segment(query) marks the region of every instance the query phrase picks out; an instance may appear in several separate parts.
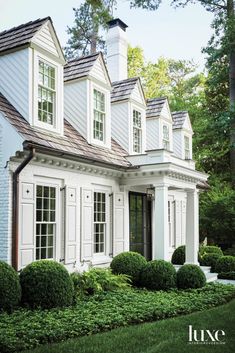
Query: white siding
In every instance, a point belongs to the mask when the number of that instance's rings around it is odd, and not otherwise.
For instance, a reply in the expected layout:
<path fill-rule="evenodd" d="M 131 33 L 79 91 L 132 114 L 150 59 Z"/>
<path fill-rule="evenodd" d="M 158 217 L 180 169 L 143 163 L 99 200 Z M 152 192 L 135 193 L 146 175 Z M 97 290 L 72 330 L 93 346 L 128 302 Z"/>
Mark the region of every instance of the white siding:
<path fill-rule="evenodd" d="M 166 102 L 163 107 L 161 113 L 161 117 L 163 117 L 171 121 L 172 121 L 171 113 L 169 107 L 168 103 Z"/>
<path fill-rule="evenodd" d="M 125 102 L 126 103 L 121 103 L 111 104 L 111 126 L 112 136 L 128 153 L 130 149 L 130 140 L 129 142 L 130 134 L 129 107 L 129 103 Z"/>
<path fill-rule="evenodd" d="M 0 91 L 20 113 L 29 121 L 31 117 L 29 112 L 30 108 L 29 103 L 30 105 L 29 95 L 30 97 L 29 88 L 29 61 L 30 49 L 25 49 L 19 51 L 2 56 L 0 56 Z"/>
<path fill-rule="evenodd" d="M 49 52 L 56 56 L 60 56 L 58 54 L 58 52 L 51 34 L 48 23 L 46 23 L 41 29 L 35 37 L 34 37 L 32 42 L 36 44 L 44 49 Z"/>
<path fill-rule="evenodd" d="M 81 133 L 84 138 L 87 138 L 87 123 L 89 118 L 88 115 L 87 107 L 88 93 L 89 95 L 88 89 L 87 80 L 82 80 L 84 81 L 79 81 L 65 84 L 64 89 L 64 115 L 67 120 L 72 124 L 75 129 Z"/>
<path fill-rule="evenodd" d="M 180 158 L 183 158 L 183 150 L 182 135 L 182 131 L 180 129 L 177 129 L 173 130 L 173 151 L 176 156 Z"/>
<path fill-rule="evenodd" d="M 140 103 L 141 104 L 145 104 L 144 99 L 143 101 L 143 97 L 141 93 L 140 88 L 138 84 L 136 84 L 134 90 L 132 91 L 131 98 L 132 99 L 136 102 Z"/>
<path fill-rule="evenodd" d="M 149 150 L 154 150 L 159 148 L 159 119 L 155 118 L 153 119 L 146 119 L 146 129 L 147 133 L 146 140 L 146 149 Z"/>
<path fill-rule="evenodd" d="M 110 85 L 110 83 L 107 77 L 107 74 L 105 69 L 102 63 L 102 60 L 100 56 L 98 60 L 97 59 L 90 73 L 90 75 L 99 81 L 104 83 Z"/>

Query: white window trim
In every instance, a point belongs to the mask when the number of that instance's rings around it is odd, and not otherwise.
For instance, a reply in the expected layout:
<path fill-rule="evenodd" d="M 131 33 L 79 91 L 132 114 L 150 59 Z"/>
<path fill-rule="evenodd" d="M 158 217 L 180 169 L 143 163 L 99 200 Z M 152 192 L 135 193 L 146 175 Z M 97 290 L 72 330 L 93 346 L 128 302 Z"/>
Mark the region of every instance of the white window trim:
<path fill-rule="evenodd" d="M 49 58 L 41 53 L 34 51 L 34 72 L 33 77 L 34 83 L 33 88 L 34 86 L 33 105 L 33 126 L 52 132 L 63 133 L 63 104 L 61 104 L 61 99 L 63 102 L 63 82 L 61 82 L 61 76 L 60 78 L 62 68 L 59 64 Z M 42 61 L 55 68 L 55 108 L 53 125 L 38 120 L 38 96 L 39 74 L 39 61 Z"/>
<path fill-rule="evenodd" d="M 185 144 L 185 138 L 186 136 L 189 140 L 189 158 L 187 158 L 187 160 L 193 159 L 192 158 L 192 137 L 188 134 L 184 133 L 183 138 L 183 151 L 184 159 L 186 159 L 186 153 L 184 152 L 186 151 Z"/>
<path fill-rule="evenodd" d="M 174 249 L 176 246 L 176 229 L 175 225 L 176 219 L 176 208 L 175 203 L 174 196 L 169 196 L 168 199 L 168 219 L 169 235 L 169 247 Z M 170 206 L 170 219 L 169 218 L 169 204 Z M 169 219 L 170 221 L 169 223 Z"/>
<path fill-rule="evenodd" d="M 88 138 L 90 134 L 90 140 L 92 144 L 97 145 L 103 147 L 111 148 L 111 121 L 110 94 L 109 90 L 105 89 L 100 85 L 97 84 L 93 82 L 91 82 L 90 87 L 90 122 Z M 93 130 L 94 110 L 94 90 L 96 90 L 104 94 L 105 102 L 105 112 L 104 131 L 104 141 L 101 141 L 93 137 Z"/>
<path fill-rule="evenodd" d="M 169 149 L 165 151 L 172 151 L 173 147 L 173 139 L 172 124 L 170 123 L 165 119 L 159 118 L 161 119 L 159 129 L 160 127 L 159 133 L 159 137 L 160 143 L 159 147 L 160 149 L 164 149 L 163 142 L 163 127 L 164 125 L 168 127 L 169 131 Z"/>
<path fill-rule="evenodd" d="M 130 141 L 129 139 L 130 147 L 130 154 L 133 155 L 139 155 L 144 153 L 146 146 L 146 123 L 145 118 L 146 120 L 145 111 L 145 110 L 138 105 L 133 103 L 131 103 L 130 106 L 130 126 Z M 134 147 L 133 124 L 133 111 L 135 110 L 141 113 L 141 148 L 139 153 L 135 152 L 133 147 Z"/>

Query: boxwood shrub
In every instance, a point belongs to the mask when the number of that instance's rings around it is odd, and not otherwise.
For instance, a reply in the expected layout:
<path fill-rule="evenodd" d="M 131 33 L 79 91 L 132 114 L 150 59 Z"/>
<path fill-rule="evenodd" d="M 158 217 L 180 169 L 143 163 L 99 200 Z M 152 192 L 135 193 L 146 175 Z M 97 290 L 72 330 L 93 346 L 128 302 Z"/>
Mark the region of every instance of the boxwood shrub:
<path fill-rule="evenodd" d="M 199 266 L 191 264 L 184 264 L 177 272 L 177 285 L 179 289 L 198 288 L 199 288 L 203 287 L 206 283 L 206 278 L 204 273 L 200 268 Z"/>
<path fill-rule="evenodd" d="M 206 253 L 202 256 L 200 264 L 203 266 L 210 266 L 211 268 L 211 272 L 215 272 L 215 266 L 218 260 L 221 256 L 220 254 L 216 253 Z"/>
<path fill-rule="evenodd" d="M 162 260 L 152 260 L 154 261 L 150 261 L 146 264 L 142 270 L 140 279 L 140 283 L 142 287 L 153 290 L 165 290 L 176 287 L 176 271 L 173 265 L 169 262 Z"/>
<path fill-rule="evenodd" d="M 2 261 L 0 261 L 0 310 L 12 311 L 19 304 L 21 297 L 21 289 L 19 279 L 19 277 L 17 273 L 11 266 L 6 263 Z"/>
<path fill-rule="evenodd" d="M 231 272 L 235 271 L 235 257 L 233 256 L 221 256 L 216 263 L 215 267 L 215 271 L 218 273 L 225 272 Z"/>
<path fill-rule="evenodd" d="M 110 265 L 111 268 L 114 274 L 124 274 L 129 276 L 132 281 L 133 285 L 138 285 L 142 268 L 146 265 L 147 261 L 146 260 L 141 254 L 134 252 L 128 251 L 130 252 L 125 252 L 121 253 L 114 257 Z"/>
<path fill-rule="evenodd" d="M 174 264 L 179 265 L 183 265 L 185 262 L 185 245 L 183 245 L 178 247 L 174 250 L 174 251 L 172 255 L 171 263 L 172 262 Z"/>
<path fill-rule="evenodd" d="M 203 256 L 205 254 L 218 254 L 219 256 L 223 256 L 223 252 L 220 247 L 216 246 L 202 246 L 200 249 L 200 255 Z"/>
<path fill-rule="evenodd" d="M 218 274 L 218 278 L 221 279 L 235 280 L 235 271 L 231 271 L 233 272 L 222 272 Z"/>
<path fill-rule="evenodd" d="M 22 289 L 22 303 L 27 305 L 32 308 L 38 308 L 36 307 L 46 308 L 61 307 L 68 306 L 72 304 L 74 292 L 73 283 L 68 272 L 63 265 L 57 262 L 48 260 L 42 260 L 31 263 L 23 269 L 20 275 L 20 281 Z"/>

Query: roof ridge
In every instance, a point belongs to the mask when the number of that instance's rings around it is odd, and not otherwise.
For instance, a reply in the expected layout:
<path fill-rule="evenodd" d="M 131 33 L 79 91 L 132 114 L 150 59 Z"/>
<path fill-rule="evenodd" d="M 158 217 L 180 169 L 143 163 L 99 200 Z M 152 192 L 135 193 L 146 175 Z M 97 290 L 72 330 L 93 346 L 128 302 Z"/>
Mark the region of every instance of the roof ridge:
<path fill-rule="evenodd" d="M 79 61 L 86 58 L 97 56 L 101 54 L 101 52 L 97 52 L 92 54 L 82 56 L 77 58 L 75 58 L 71 60 L 70 60 L 65 64 L 67 65 L 73 62 Z"/>
<path fill-rule="evenodd" d="M 136 77 L 138 76 L 130 78 L 129 78 L 117 81 L 112 82 L 112 85 L 115 85 L 123 83 L 128 82 L 136 81 L 140 79 L 140 77 Z"/>
<path fill-rule="evenodd" d="M 47 22 L 45 21 L 50 20 L 52 23 L 52 20 L 50 16 L 47 16 L 47 17 L 40 19 L 42 18 L 35 19 L 37 20 L 27 22 L 22 24 L 0 32 L 0 36 L 4 34 L 9 33 L 16 30 L 20 29 L 26 26 L 28 26 L 32 24 L 43 22 Z"/>
<path fill-rule="evenodd" d="M 187 113 L 189 112 L 185 110 L 179 110 L 181 111 L 177 111 L 171 112 L 172 116 L 174 114 Z"/>
<path fill-rule="evenodd" d="M 149 98 L 148 97 L 147 102 L 156 101 L 165 100 L 169 98 L 166 96 L 163 97 Z"/>

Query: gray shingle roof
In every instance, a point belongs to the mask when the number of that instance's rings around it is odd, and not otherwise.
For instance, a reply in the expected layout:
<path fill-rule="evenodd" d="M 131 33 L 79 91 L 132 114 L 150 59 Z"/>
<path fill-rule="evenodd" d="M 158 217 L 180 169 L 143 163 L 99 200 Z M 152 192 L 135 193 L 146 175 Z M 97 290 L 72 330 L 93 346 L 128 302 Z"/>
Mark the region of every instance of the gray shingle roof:
<path fill-rule="evenodd" d="M 159 116 L 162 110 L 164 105 L 167 101 L 167 97 L 160 97 L 162 98 L 158 98 L 148 99 L 147 101 L 146 118 L 157 117 Z"/>
<path fill-rule="evenodd" d="M 186 118 L 187 118 L 188 114 L 188 112 L 186 111 L 178 111 L 176 112 L 172 112 L 173 125 L 173 129 L 178 129 L 182 128 Z"/>
<path fill-rule="evenodd" d="M 33 128 L 21 115 L 0 92 L 0 111 L 10 123 L 15 128 L 25 141 L 34 143 L 42 147 L 45 147 L 55 151 L 60 151 L 75 156 L 94 160 L 98 162 L 104 163 L 120 167 L 128 167 L 130 164 L 125 157 L 127 153 L 117 142 L 112 139 L 112 144 L 111 149 L 103 148 L 88 144 L 88 143 L 65 119 L 64 130 L 64 136 L 59 136 L 55 134 Z"/>
<path fill-rule="evenodd" d="M 0 32 L 0 52 L 2 52 L 29 44 L 31 40 L 36 33 L 42 26 L 43 24 L 49 20 L 52 22 L 51 17 L 47 17 L 42 19 L 38 19 L 34 21 L 29 22 L 2 32 Z"/>
<path fill-rule="evenodd" d="M 138 76 L 133 78 L 131 78 L 119 81 L 113 82 L 112 81 L 112 86 L 113 88 L 111 94 L 111 103 L 124 100 L 129 99 L 132 92 L 135 87 L 136 84 L 139 80 Z"/>
<path fill-rule="evenodd" d="M 101 53 L 97 53 L 90 55 L 69 61 L 64 67 L 64 82 L 88 76 L 93 66 L 100 54 Z"/>

